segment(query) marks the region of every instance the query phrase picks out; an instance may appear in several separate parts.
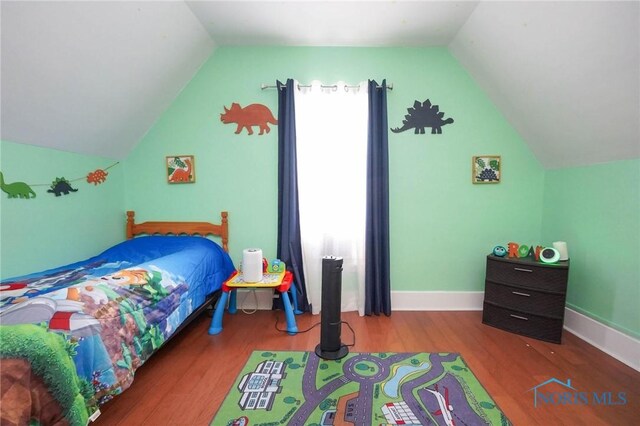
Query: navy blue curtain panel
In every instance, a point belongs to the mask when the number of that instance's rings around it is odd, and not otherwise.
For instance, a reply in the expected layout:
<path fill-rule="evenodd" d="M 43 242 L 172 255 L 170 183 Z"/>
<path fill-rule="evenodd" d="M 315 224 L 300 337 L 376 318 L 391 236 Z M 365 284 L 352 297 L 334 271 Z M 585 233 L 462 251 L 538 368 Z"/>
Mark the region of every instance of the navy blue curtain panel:
<path fill-rule="evenodd" d="M 297 174 L 296 145 L 295 112 L 294 93 L 295 88 L 293 79 L 288 79 L 285 85 L 277 80 L 278 100 L 278 230 L 277 253 L 278 258 L 285 262 L 294 275 L 296 289 L 295 294 L 299 310 L 305 311 L 309 310 L 303 266 L 299 214 Z M 278 299 L 274 299 L 274 308 L 282 309 L 282 302 Z"/>
<path fill-rule="evenodd" d="M 379 87 L 376 81 L 369 80 L 368 85 L 369 104 L 368 119 L 367 178 L 366 211 L 366 233 L 365 296 L 365 315 L 391 314 L 390 269 L 389 225 L 389 189 L 387 99 L 386 79 Z"/>

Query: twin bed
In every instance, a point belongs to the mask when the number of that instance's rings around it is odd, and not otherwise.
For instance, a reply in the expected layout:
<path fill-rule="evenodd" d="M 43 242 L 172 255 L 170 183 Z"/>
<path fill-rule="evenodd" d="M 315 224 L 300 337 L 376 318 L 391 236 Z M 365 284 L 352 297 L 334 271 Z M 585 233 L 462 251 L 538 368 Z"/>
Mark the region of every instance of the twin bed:
<path fill-rule="evenodd" d="M 136 225 L 133 212 L 128 211 L 126 228 L 127 240 L 90 259 L 53 269 L 3 281 L 0 288 L 0 424 L 87 424 L 98 411 L 98 407 L 129 387 L 133 381 L 134 373 L 154 352 L 211 303 L 224 282 L 235 269 L 228 253 L 228 230 L 227 213 L 222 211 L 220 224 L 201 222 L 146 222 Z M 222 246 L 203 237 L 208 235 L 220 236 Z"/>

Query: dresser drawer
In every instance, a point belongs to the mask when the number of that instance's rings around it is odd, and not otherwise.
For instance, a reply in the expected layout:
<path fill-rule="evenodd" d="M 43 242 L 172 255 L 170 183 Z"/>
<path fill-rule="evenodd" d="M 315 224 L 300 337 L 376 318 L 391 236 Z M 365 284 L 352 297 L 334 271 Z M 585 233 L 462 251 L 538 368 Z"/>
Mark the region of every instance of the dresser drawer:
<path fill-rule="evenodd" d="M 548 316 L 560 319 L 564 318 L 565 298 L 564 294 L 553 293 L 549 293 L 498 284 L 486 280 L 484 300 L 491 303 L 505 307 L 542 316 Z"/>
<path fill-rule="evenodd" d="M 501 307 L 485 302 L 483 312 L 483 323 L 508 331 L 555 343 L 561 343 L 563 323 L 562 319 L 555 319 L 527 314 L 522 312 Z"/>
<path fill-rule="evenodd" d="M 568 279 L 568 268 L 539 266 L 534 264 L 522 264 L 496 260 L 488 258 L 487 263 L 486 279 L 490 281 L 528 287 L 528 288 L 565 293 Z"/>

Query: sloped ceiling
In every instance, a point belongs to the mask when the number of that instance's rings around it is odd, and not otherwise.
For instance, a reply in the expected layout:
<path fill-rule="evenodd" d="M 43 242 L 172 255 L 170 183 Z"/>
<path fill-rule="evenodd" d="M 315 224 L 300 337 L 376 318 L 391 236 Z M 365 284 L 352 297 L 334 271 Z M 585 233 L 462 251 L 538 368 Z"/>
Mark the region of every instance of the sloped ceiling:
<path fill-rule="evenodd" d="M 638 2 L 481 2 L 449 46 L 450 50 L 487 92 L 494 102 L 527 143 L 543 165 L 549 168 L 583 165 L 640 157 L 640 10 Z"/>
<path fill-rule="evenodd" d="M 640 157 L 640 11 L 638 2 L 501 2 L 487 1 L 271 2 L 220 1 L 158 2 L 2 2 L 2 91 L 1 139 L 114 158 L 124 158 L 196 72 L 217 45 L 378 46 L 447 46 L 522 136 L 545 167 L 553 168 Z"/>
<path fill-rule="evenodd" d="M 1 136 L 2 140 L 48 147 L 74 152 L 120 159 L 126 156 L 134 145 L 140 140 L 212 52 L 215 44 L 186 5 L 181 2 L 2 2 Z"/>

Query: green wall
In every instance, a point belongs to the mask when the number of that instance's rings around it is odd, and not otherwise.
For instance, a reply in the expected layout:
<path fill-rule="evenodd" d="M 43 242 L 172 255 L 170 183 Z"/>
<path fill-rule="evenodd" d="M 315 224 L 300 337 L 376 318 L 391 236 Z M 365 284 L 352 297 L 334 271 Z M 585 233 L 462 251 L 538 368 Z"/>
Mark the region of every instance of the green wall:
<path fill-rule="evenodd" d="M 545 181 L 543 225 L 543 237 L 550 241 L 567 241 L 571 263 L 567 302 L 569 307 L 628 334 L 640 339 L 640 264 L 639 260 L 640 246 L 640 159 L 582 167 L 547 171 Z"/>
<path fill-rule="evenodd" d="M 125 161 L 127 208 L 135 209 L 138 220 L 218 220 L 218 211 L 229 210 L 231 255 L 237 262 L 244 247 L 261 247 L 268 258 L 276 255 L 277 209 L 277 126 L 267 135 L 234 135 L 235 125 L 220 123 L 220 113 L 233 102 L 266 104 L 277 116 L 277 94 L 275 89 L 260 91 L 261 83 L 274 84 L 276 79 L 294 78 L 304 83 L 317 79 L 329 84 L 341 80 L 351 84 L 370 78 L 380 81 L 384 78 L 395 86 L 388 96 L 389 126 L 400 126 L 408 107 L 416 100 L 431 99 L 455 124 L 445 126 L 441 135 L 416 135 L 411 132 L 389 134 L 390 156 L 390 198 L 392 290 L 483 290 L 485 256 L 495 244 L 516 241 L 531 243 L 540 241 L 544 171 L 523 141 L 460 65 L 445 48 L 345 48 L 231 47 L 218 49 Z M 503 182 L 496 185 L 472 185 L 471 180 L 471 158 L 481 154 L 501 154 L 503 163 Z M 196 184 L 167 185 L 164 170 L 165 155 L 194 154 L 196 158 Z"/>
<path fill-rule="evenodd" d="M 78 193 L 56 198 L 38 186 L 36 200 L 9 200 L 0 192 L 1 276 L 5 278 L 86 258 L 123 239 L 124 210 L 136 209 L 137 220 L 218 220 L 220 210 L 229 210 L 231 253 L 237 263 L 244 247 L 262 247 L 267 257 L 275 257 L 277 221 L 277 125 L 265 136 L 234 135 L 235 125 L 223 125 L 219 118 L 224 105 L 264 103 L 277 115 L 277 95 L 274 89 L 262 91 L 259 84 L 291 77 L 305 83 L 315 79 L 330 83 L 341 80 L 352 83 L 371 78 L 395 84 L 388 96 L 389 126 L 398 127 L 412 101 L 429 99 L 456 122 L 443 128 L 443 135 L 389 134 L 390 160 L 392 290 L 419 291 L 483 291 L 484 255 L 495 245 L 510 242 L 550 244 L 560 239 L 568 242 L 572 262 L 570 276 L 568 306 L 630 335 L 639 336 L 640 265 L 636 258 L 640 248 L 640 160 L 545 172 L 515 131 L 445 48 L 219 48 L 123 163 L 109 170 L 108 181 L 98 187 L 77 181 Z M 0 142 L 0 167 L 7 182 L 20 181 L 46 183 L 59 176 L 74 178 L 111 164 L 112 160 L 5 142 Z M 503 182 L 496 185 L 471 185 L 471 156 L 483 154 L 502 155 Z M 168 185 L 164 165 L 166 155 L 195 154 L 196 184 Z"/>
<path fill-rule="evenodd" d="M 0 276 L 4 279 L 66 264 L 87 258 L 124 239 L 123 186 L 124 181 L 122 167 L 118 165 L 108 170 L 107 181 L 97 186 L 88 183 L 83 179 L 71 184 L 78 192 L 57 197 L 47 192 L 48 186 L 31 186 L 36 193 L 36 199 L 9 199 L 6 193 L 0 191 Z M 86 176 L 89 172 L 114 164 L 114 160 L 65 152 L 4 141 L 0 141 L 0 168 L 7 184 L 18 181 L 30 184 L 50 184 L 56 177 L 64 177 L 70 180 Z"/>

